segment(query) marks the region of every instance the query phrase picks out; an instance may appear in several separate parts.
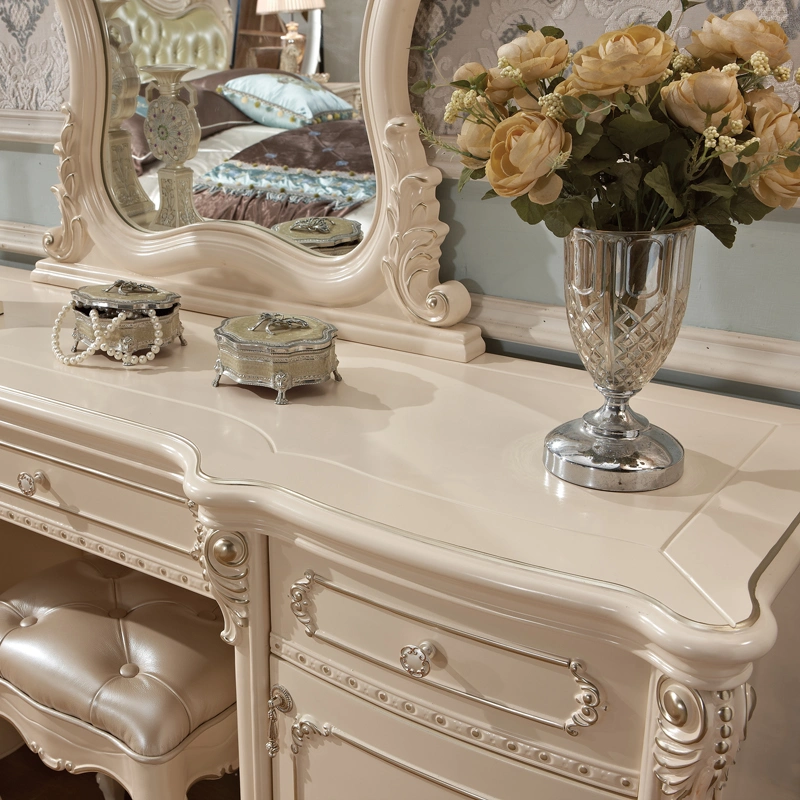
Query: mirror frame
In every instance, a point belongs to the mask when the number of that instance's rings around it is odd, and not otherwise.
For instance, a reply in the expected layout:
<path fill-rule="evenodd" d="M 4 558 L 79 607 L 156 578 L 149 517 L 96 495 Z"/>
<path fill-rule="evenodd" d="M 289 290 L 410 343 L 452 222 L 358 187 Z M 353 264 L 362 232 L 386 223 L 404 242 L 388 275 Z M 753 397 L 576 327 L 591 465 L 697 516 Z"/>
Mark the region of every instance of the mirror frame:
<path fill-rule="evenodd" d="M 93 0 L 56 0 L 64 24 L 71 69 L 70 100 L 61 107 L 67 118 L 55 151 L 60 157 L 59 185 L 54 187 L 62 214 L 62 225 L 44 235 L 48 257 L 37 263 L 32 280 L 69 287 L 130 277 L 178 291 L 186 309 L 227 316 L 273 310 L 322 316 L 339 328 L 339 338 L 460 361 L 470 360 L 485 350 L 478 327 L 462 323 L 470 307 L 470 294 L 460 281 L 439 281 L 440 244 L 449 227 L 440 220 L 435 191 L 442 174 L 428 163 L 409 104 L 407 81 L 408 54 L 418 3 L 368 0 L 361 40 L 363 113 L 374 158 L 377 183 L 375 218 L 362 243 L 349 254 L 323 259 L 255 226 L 215 220 L 167 231 L 151 232 L 132 226 L 117 213 L 107 191 L 102 170 L 103 127 L 108 99 L 104 24 Z M 184 13 L 203 0 L 146 0 L 153 7 Z"/>

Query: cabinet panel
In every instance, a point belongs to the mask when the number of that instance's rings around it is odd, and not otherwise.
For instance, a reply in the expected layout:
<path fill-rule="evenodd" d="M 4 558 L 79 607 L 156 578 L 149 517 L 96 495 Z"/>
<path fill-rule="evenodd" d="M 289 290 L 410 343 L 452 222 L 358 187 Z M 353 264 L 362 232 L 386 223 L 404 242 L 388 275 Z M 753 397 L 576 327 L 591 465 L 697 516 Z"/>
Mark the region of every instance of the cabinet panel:
<path fill-rule="evenodd" d="M 517 797 L 535 797 L 540 800 L 609 800 L 620 795 L 576 783 L 487 753 L 478 752 L 445 736 L 399 718 L 341 691 L 273 656 L 271 663 L 272 680 L 287 688 L 293 699 L 293 709 L 287 714 L 278 714 L 278 752 L 274 760 L 273 779 L 276 800 L 327 800 L 345 796 L 350 800 L 407 800 L 410 796 L 429 800 L 453 800 L 460 797 L 472 800 L 506 800 Z"/>

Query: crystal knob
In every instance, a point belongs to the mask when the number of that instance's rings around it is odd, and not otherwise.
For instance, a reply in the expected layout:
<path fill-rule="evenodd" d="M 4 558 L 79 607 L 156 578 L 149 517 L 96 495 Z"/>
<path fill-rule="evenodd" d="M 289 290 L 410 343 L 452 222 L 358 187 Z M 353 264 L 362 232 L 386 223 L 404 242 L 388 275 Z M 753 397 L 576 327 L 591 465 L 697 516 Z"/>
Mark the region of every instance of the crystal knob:
<path fill-rule="evenodd" d="M 45 474 L 41 471 L 37 471 L 32 475 L 26 472 L 19 473 L 17 480 L 19 489 L 23 495 L 30 497 L 35 495 L 37 486 L 41 486 L 44 490 L 48 488 L 48 481 Z"/>
<path fill-rule="evenodd" d="M 406 646 L 401 649 L 400 658 L 400 663 L 403 669 L 411 676 L 417 678 L 425 677 L 430 671 L 430 660 L 436 655 L 436 649 L 432 642 L 425 641 L 416 646 Z"/>

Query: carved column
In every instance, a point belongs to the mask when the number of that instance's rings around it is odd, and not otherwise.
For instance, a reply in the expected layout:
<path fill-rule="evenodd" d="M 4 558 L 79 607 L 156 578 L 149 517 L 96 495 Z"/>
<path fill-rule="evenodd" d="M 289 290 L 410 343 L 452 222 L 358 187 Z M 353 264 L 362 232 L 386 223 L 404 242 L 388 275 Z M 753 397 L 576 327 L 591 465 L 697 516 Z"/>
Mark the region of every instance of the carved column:
<path fill-rule="evenodd" d="M 660 679 L 657 685 L 655 698 L 657 721 L 656 733 L 652 745 L 652 772 L 655 778 L 652 796 L 677 800 L 716 800 L 720 797 L 740 746 L 746 736 L 748 721 L 755 707 L 755 692 L 748 684 L 718 691 L 702 691 L 693 689 L 667 676 Z"/>

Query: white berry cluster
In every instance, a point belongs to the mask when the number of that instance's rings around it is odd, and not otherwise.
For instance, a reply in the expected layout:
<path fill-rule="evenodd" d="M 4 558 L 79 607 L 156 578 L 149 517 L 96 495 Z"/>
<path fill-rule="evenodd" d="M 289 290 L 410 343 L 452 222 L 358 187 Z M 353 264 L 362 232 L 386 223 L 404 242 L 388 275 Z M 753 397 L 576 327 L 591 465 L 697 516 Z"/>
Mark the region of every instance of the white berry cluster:
<path fill-rule="evenodd" d="M 730 131 L 733 135 L 737 135 L 742 133 L 744 129 L 744 120 L 732 120 L 729 124 Z"/>
<path fill-rule="evenodd" d="M 60 348 L 59 338 L 64 317 L 67 311 L 74 308 L 74 300 L 63 306 L 56 317 L 51 336 L 51 348 L 57 360 L 66 365 L 78 365 L 99 350 L 104 352 L 118 360 L 122 360 L 126 355 L 118 344 L 114 344 L 109 340 L 124 320 L 135 317 L 134 312 L 122 311 L 104 326 L 96 309 L 91 309 L 90 317 L 94 339 L 84 351 L 67 357 Z M 146 354 L 141 356 L 129 355 L 127 360 L 132 364 L 143 364 L 154 359 L 163 343 L 163 329 L 155 309 L 150 309 L 147 313 L 153 324 L 154 343 Z"/>
<path fill-rule="evenodd" d="M 558 121 L 563 121 L 568 116 L 564 107 L 563 101 L 560 95 L 554 93 L 550 93 L 541 97 L 538 101 L 544 115 Z"/>
<path fill-rule="evenodd" d="M 478 99 L 478 93 L 474 90 L 456 89 L 453 93 L 450 100 L 445 108 L 444 115 L 444 122 L 451 125 L 458 118 L 458 114 L 464 111 L 468 111 L 474 106 Z"/>
<path fill-rule="evenodd" d="M 521 71 L 510 63 L 506 57 L 500 57 L 498 61 L 498 68 L 500 71 L 501 76 L 512 80 L 522 86 L 525 86 Z"/>
<path fill-rule="evenodd" d="M 756 51 L 750 58 L 750 64 L 755 75 L 759 77 L 765 77 L 771 74 L 769 59 L 765 52 L 761 51 Z"/>
<path fill-rule="evenodd" d="M 795 73 L 794 78 L 794 82 L 799 85 L 800 85 L 800 68 L 798 68 Z"/>
<path fill-rule="evenodd" d="M 736 75 L 740 72 L 740 67 L 736 62 L 730 63 L 722 67 L 721 72 L 727 75 Z"/>
<path fill-rule="evenodd" d="M 673 69 L 668 68 L 658 77 L 658 82 L 664 82 L 670 79 L 674 74 Z"/>
<path fill-rule="evenodd" d="M 791 76 L 791 71 L 789 67 L 783 65 L 775 68 L 772 73 L 777 82 L 788 82 Z"/>
<path fill-rule="evenodd" d="M 695 59 L 688 55 L 680 53 L 676 53 L 672 60 L 672 67 L 674 71 L 680 73 L 687 72 L 693 69 L 696 65 Z"/>

